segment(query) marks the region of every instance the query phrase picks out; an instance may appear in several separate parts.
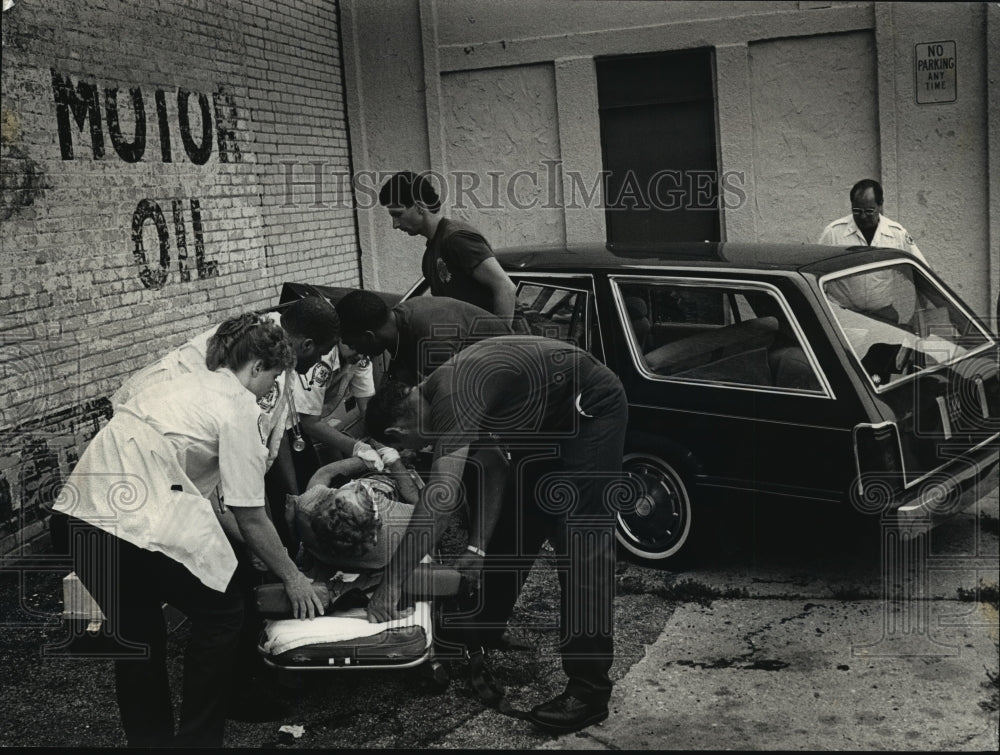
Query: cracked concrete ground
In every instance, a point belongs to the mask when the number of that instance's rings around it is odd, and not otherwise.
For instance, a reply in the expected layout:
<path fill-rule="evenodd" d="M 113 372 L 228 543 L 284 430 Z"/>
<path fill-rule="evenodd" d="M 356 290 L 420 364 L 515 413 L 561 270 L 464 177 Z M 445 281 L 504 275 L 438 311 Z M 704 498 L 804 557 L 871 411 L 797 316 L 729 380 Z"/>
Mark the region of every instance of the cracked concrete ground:
<path fill-rule="evenodd" d="M 815 559 L 797 559 L 791 569 L 779 559 L 716 558 L 678 578 L 688 593 L 720 596 L 713 600 L 690 600 L 676 608 L 658 639 L 616 687 L 608 722 L 546 743 L 540 749 L 877 750 L 998 751 L 998 719 L 997 502 L 995 494 L 902 553 L 892 541 L 860 558 L 839 560 L 842 554 L 818 549 Z"/>
<path fill-rule="evenodd" d="M 591 748 L 632 749 L 892 750 L 913 749 L 934 751 L 997 750 L 997 713 L 988 713 L 978 704 L 990 699 L 982 661 L 995 654 L 996 610 L 978 608 L 935 636 L 887 637 L 884 612 L 879 601 L 801 603 L 797 601 L 753 599 L 716 601 L 711 607 L 687 606 L 677 609 L 658 640 L 616 689 L 609 721 L 586 732 Z M 579 748 L 585 739 L 562 737 L 547 748 Z M 950 616 L 954 605 L 943 609 Z"/>

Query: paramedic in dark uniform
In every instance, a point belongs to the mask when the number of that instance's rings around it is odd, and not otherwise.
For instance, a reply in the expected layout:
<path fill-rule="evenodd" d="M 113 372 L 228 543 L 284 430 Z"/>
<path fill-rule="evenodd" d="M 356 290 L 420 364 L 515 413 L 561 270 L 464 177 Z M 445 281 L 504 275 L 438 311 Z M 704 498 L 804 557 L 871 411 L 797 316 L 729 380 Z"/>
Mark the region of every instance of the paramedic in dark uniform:
<path fill-rule="evenodd" d="M 521 488 L 493 509 L 479 511 L 483 527 L 479 541 L 470 541 L 466 560 L 484 555 L 488 558 L 536 557 L 546 537 L 555 548 L 561 592 L 560 645 L 568 683 L 565 692 L 527 714 L 533 723 L 550 731 L 571 732 L 606 719 L 612 686 L 609 674 L 613 659 L 614 513 L 611 503 L 620 480 L 627 414 L 626 396 L 618 377 L 591 355 L 570 344 L 547 338 L 515 335 L 486 339 L 465 348 L 415 388 L 392 382 L 373 397 L 366 415 L 367 429 L 375 439 L 401 448 L 419 449 L 431 442 L 435 445 L 431 471 L 404 537 L 368 607 L 370 621 L 384 621 L 404 615 L 399 606 L 400 586 L 419 560 L 438 541 L 453 511 L 462 503 L 461 480 L 470 445 L 493 442 L 507 446 L 513 458 L 511 471 Z M 516 599 L 521 579 L 489 568 L 484 573 L 481 619 L 502 627 Z"/>
<path fill-rule="evenodd" d="M 513 317 L 515 304 L 515 286 L 496 258 L 490 245 L 483 235 L 467 223 L 442 216 L 440 197 L 426 175 L 403 171 L 393 175 L 383 185 L 379 194 L 380 204 L 386 207 L 392 221 L 392 227 L 413 236 L 423 236 L 427 241 L 420 266 L 433 296 L 444 296 L 469 302 L 510 321 Z"/>
<path fill-rule="evenodd" d="M 373 359 L 387 351 L 391 360 L 387 371 L 392 378 L 413 386 L 466 345 L 484 338 L 513 334 L 510 322 L 470 303 L 447 297 L 415 297 L 399 303 L 390 309 L 380 296 L 370 291 L 358 290 L 345 295 L 336 305 L 341 324 L 342 341 L 354 350 Z"/>

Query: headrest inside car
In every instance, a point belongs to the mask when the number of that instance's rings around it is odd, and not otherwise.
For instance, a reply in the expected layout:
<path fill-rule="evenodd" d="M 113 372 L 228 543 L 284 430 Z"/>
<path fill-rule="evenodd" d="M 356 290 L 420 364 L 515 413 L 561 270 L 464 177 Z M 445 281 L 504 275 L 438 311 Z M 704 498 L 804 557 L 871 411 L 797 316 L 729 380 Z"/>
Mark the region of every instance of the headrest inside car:
<path fill-rule="evenodd" d="M 717 328 L 668 343 L 646 354 L 644 358 L 649 369 L 657 374 L 670 375 L 740 353 L 770 346 L 778 329 L 778 318 L 769 316 L 757 318 L 725 327 Z"/>

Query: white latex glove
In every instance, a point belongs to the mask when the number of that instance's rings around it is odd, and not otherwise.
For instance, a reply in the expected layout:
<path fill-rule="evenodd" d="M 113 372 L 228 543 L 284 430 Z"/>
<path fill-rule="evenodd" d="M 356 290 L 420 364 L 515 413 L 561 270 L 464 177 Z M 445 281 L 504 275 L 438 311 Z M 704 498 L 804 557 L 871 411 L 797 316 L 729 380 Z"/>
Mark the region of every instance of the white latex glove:
<path fill-rule="evenodd" d="M 384 465 L 388 467 L 391 464 L 400 460 L 400 455 L 397 449 L 388 446 L 384 446 L 378 449 L 378 452 Z"/>
<path fill-rule="evenodd" d="M 383 471 L 384 465 L 382 458 L 379 453 L 371 446 L 363 441 L 357 441 L 354 446 L 352 455 L 361 459 L 367 464 L 369 468 L 377 472 Z"/>

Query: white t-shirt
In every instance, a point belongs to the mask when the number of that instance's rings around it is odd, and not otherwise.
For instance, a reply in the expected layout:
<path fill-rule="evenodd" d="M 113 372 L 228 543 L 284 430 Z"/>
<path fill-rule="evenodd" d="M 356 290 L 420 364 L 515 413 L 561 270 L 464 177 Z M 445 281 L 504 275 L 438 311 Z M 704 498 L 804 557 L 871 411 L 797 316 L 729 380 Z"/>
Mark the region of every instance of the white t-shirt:
<path fill-rule="evenodd" d="M 296 419 L 290 412 L 285 388 L 286 380 L 291 382 L 296 412 L 300 414 L 321 415 L 327 388 L 333 385 L 358 398 L 371 397 L 375 391 L 371 363 L 364 367 L 353 365 L 340 371 L 339 350 L 335 347 L 304 375 L 283 373 L 279 375 L 271 392 L 258 401 L 260 412 L 258 423 L 259 434 L 264 438 L 268 449 L 267 466 L 271 465 L 276 457 L 285 431 L 293 425 Z M 112 406 L 115 412 L 132 397 L 151 385 L 197 371 L 209 372 L 205 362 L 208 341 L 219 327 L 215 326 L 195 337 L 129 377 L 111 397 Z M 280 313 L 270 312 L 263 316 L 280 326 Z"/>
<path fill-rule="evenodd" d="M 118 407 L 110 422 L 90 441 L 53 508 L 88 522 L 146 550 L 161 552 L 183 565 L 211 589 L 224 591 L 236 567 L 236 558 L 207 497 L 219 486 L 226 507 L 263 507 L 267 451 L 258 429 L 260 410 L 252 395 L 227 368 L 214 371 L 200 370 L 149 385 Z"/>
<path fill-rule="evenodd" d="M 219 329 L 217 325 L 169 352 L 158 360 L 130 376 L 111 397 L 112 408 L 116 411 L 133 397 L 152 385 L 195 372 L 209 372 L 205 361 L 209 339 Z M 277 455 L 284 430 L 291 425 L 284 386 L 287 376 L 284 372 L 278 376 L 271 392 L 257 402 L 259 406 L 258 433 L 265 439 L 268 451 L 267 465 L 271 464 Z M 267 312 L 266 317 L 273 322 L 280 325 L 280 314 Z"/>

